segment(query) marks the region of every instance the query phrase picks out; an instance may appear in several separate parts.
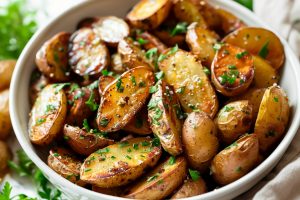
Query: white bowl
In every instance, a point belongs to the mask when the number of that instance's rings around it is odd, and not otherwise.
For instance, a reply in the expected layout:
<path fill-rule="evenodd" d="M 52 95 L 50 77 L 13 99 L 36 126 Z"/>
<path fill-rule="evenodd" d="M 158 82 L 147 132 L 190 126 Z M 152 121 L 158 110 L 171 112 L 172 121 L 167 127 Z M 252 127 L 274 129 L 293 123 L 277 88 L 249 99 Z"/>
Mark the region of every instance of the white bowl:
<path fill-rule="evenodd" d="M 32 145 L 29 139 L 27 129 L 29 107 L 28 92 L 30 75 L 35 67 L 35 54 L 45 41 L 60 31 L 74 31 L 77 23 L 83 18 L 91 16 L 97 16 L 114 15 L 124 17 L 126 13 L 138 0 L 90 0 L 82 3 L 65 12 L 53 20 L 46 26 L 37 32 L 32 38 L 25 48 L 20 57 L 13 75 L 10 94 L 10 108 L 13 127 L 18 140 L 26 153 L 35 164 L 40 168 L 47 178 L 67 196 L 71 199 L 123 199 L 115 197 L 97 193 L 73 184 L 56 173 L 45 163 L 46 154 Z M 228 185 L 221 188 L 202 195 L 189 198 L 190 199 L 203 199 L 207 200 L 226 199 L 230 199 L 235 197 L 246 191 L 267 175 L 278 162 L 283 155 L 296 133 L 299 126 L 300 116 L 300 67 L 297 59 L 285 40 L 281 38 L 285 50 L 286 60 L 282 71 L 280 84 L 287 93 L 289 98 L 292 109 L 289 126 L 286 135 L 282 141 L 269 157 L 261 164 L 249 173 L 240 179 Z M 232 1 L 216 0 L 211 0 L 212 3 L 221 7 L 233 13 L 247 24 L 251 26 L 270 28 L 260 20 L 250 11 Z"/>

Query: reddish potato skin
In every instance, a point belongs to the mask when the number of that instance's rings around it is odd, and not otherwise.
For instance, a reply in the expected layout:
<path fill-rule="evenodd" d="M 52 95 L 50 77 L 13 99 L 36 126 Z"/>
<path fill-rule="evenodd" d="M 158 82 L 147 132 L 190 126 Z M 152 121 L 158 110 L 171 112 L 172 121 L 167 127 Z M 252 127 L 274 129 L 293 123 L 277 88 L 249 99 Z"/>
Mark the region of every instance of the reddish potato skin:
<path fill-rule="evenodd" d="M 83 19 L 77 24 L 77 28 L 75 29 L 88 28 L 92 28 L 93 23 L 98 21 L 100 19 L 97 17 L 88 17 Z"/>
<path fill-rule="evenodd" d="M 157 49 L 159 53 L 164 53 L 167 49 L 166 45 L 161 42 L 158 38 L 153 35 L 152 35 L 148 32 L 144 32 L 140 34 L 137 37 L 138 40 L 140 38 L 145 40 L 145 44 L 141 45 L 147 50 L 154 48 L 158 48 Z"/>
<path fill-rule="evenodd" d="M 101 76 L 99 79 L 99 88 L 98 86 L 99 90 L 99 92 L 102 96 L 103 95 L 105 90 L 107 86 L 115 80 L 115 78 L 111 76 Z"/>
<path fill-rule="evenodd" d="M 199 177 L 199 179 L 195 181 L 191 179 L 189 179 L 185 180 L 183 184 L 179 189 L 171 198 L 172 199 L 180 199 L 195 196 L 203 194 L 207 192 L 207 189 L 205 181 L 204 182 L 203 178 Z"/>

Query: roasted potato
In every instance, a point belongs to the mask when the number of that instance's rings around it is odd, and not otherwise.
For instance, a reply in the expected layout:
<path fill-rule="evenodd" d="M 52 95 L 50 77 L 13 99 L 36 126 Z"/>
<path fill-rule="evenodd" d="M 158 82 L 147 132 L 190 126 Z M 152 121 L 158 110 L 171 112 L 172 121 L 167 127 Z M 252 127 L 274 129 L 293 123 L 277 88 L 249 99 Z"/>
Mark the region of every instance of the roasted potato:
<path fill-rule="evenodd" d="M 1 81 L 0 87 L 0 91 L 5 89 L 9 88 L 11 79 L 12 77 L 13 71 L 15 67 L 16 63 L 16 60 L 4 60 L 0 61 L 0 83 Z"/>
<path fill-rule="evenodd" d="M 225 105 L 219 112 L 215 120 L 215 123 L 218 129 L 218 133 L 222 142 L 226 144 L 230 144 L 240 137 L 240 136 L 249 131 L 251 126 L 252 120 L 252 105 L 247 100 L 244 100 L 240 101 L 236 101 Z"/>
<path fill-rule="evenodd" d="M 55 81 L 59 82 L 68 81 L 70 77 L 70 71 L 68 63 L 68 47 L 70 35 L 70 33 L 64 32 L 60 32 L 54 36 L 46 42 L 44 44 L 39 50 L 36 55 L 36 57 L 35 61 L 38 68 L 43 74 L 52 80 Z"/>
<path fill-rule="evenodd" d="M 104 90 L 106 89 L 108 85 L 112 83 L 115 79 L 113 76 L 101 76 L 99 79 L 99 88 L 98 86 L 99 90 L 99 92 L 102 96 L 104 94 Z"/>
<path fill-rule="evenodd" d="M 173 6 L 173 10 L 176 17 L 178 19 L 181 21 L 189 23 L 189 24 L 193 22 L 197 22 L 199 27 L 206 29 L 207 27 L 206 21 L 204 19 L 197 7 L 189 0 L 174 0 Z"/>
<path fill-rule="evenodd" d="M 126 69 L 123 65 L 121 55 L 118 53 L 116 53 L 112 55 L 111 58 L 111 70 L 116 73 L 118 74 L 122 73 L 126 71 Z"/>
<path fill-rule="evenodd" d="M 197 62 L 195 57 L 189 53 L 182 50 L 178 50 L 177 52 L 168 55 L 166 59 L 159 63 L 159 68 L 164 72 L 166 81 L 173 87 L 177 94 L 181 104 L 184 110 L 189 113 L 196 110 L 201 110 L 207 113 L 210 117 L 214 117 L 218 109 L 218 102 L 217 97 L 213 88 L 210 83 L 209 79 L 203 70 L 201 63 Z"/>
<path fill-rule="evenodd" d="M 138 28 L 148 30 L 157 28 L 167 17 L 169 13 L 170 9 L 172 5 L 172 1 L 170 0 L 140 0 L 132 9 L 127 15 L 126 18 L 132 26 Z"/>
<path fill-rule="evenodd" d="M 100 130 L 106 132 L 110 132 L 119 130 L 126 126 L 129 122 L 134 116 L 142 107 L 145 102 L 149 96 L 150 87 L 154 85 L 154 74 L 149 68 L 141 66 L 132 69 L 124 73 L 116 80 L 109 85 L 104 91 L 102 98 L 101 103 L 99 107 L 97 118 L 97 123 Z"/>
<path fill-rule="evenodd" d="M 254 66 L 255 75 L 253 81 L 253 87 L 258 88 L 266 88 L 271 86 L 276 83 L 277 84 L 279 80 L 279 76 L 276 70 L 265 60 L 257 56 L 253 56 Z"/>
<path fill-rule="evenodd" d="M 170 32 L 165 30 L 155 30 L 153 33 L 156 37 L 160 39 L 163 43 L 170 47 L 172 47 L 176 45 L 176 44 L 180 47 L 184 47 L 185 45 L 185 35 L 181 34 L 173 36 L 171 36 Z"/>
<path fill-rule="evenodd" d="M 226 185 L 240 178 L 246 174 L 255 167 L 258 161 L 259 155 L 259 146 L 258 139 L 256 134 L 247 134 L 236 141 L 217 154 L 214 158 L 211 165 L 211 172 L 214 179 L 218 184 L 222 185 Z"/>
<path fill-rule="evenodd" d="M 177 109 L 181 109 L 179 101 L 172 87 L 166 84 L 165 81 L 160 81 L 151 89 L 155 88 L 154 89 L 151 99 L 148 105 L 148 116 L 151 126 L 153 132 L 160 140 L 161 144 L 165 151 L 174 156 L 181 154 L 183 150 L 182 147 L 181 137 L 182 123 L 180 118 L 177 114 Z"/>
<path fill-rule="evenodd" d="M 80 171 L 81 165 L 82 163 L 76 157 L 73 153 L 66 149 L 62 148 L 54 148 L 50 150 L 48 158 L 48 166 L 51 168 L 60 175 L 67 179 L 68 180 L 78 185 L 83 186 L 86 184 L 81 180 L 80 179 Z"/>
<path fill-rule="evenodd" d="M 102 17 L 97 21 L 92 24 L 92 27 L 94 31 L 100 38 L 103 41 L 108 45 L 114 47 L 116 47 L 121 40 L 129 35 L 129 27 L 126 22 L 122 19 L 114 16 L 108 16 L 106 17 Z"/>
<path fill-rule="evenodd" d="M 152 133 L 152 131 L 150 127 L 150 124 L 148 120 L 148 111 L 146 106 L 144 106 L 123 129 L 124 130 L 130 133 L 133 133 L 139 135 L 148 135 Z"/>
<path fill-rule="evenodd" d="M 147 50 L 149 50 L 153 48 L 157 48 L 158 52 L 160 53 L 164 53 L 167 49 L 167 47 L 156 37 L 148 32 L 144 32 L 140 34 L 137 37 L 138 42 Z"/>
<path fill-rule="evenodd" d="M 11 122 L 9 110 L 9 89 L 7 89 L 5 90 L 0 92 L 0 140 L 4 140 L 8 138 L 12 131 L 12 127 Z"/>
<path fill-rule="evenodd" d="M 195 196 L 206 193 L 207 189 L 206 185 L 204 181 L 200 176 L 199 179 L 194 181 L 194 180 L 191 179 L 185 180 L 182 186 L 176 192 L 171 198 L 172 199 L 180 199 Z"/>
<path fill-rule="evenodd" d="M 223 42 L 229 43 L 244 49 L 253 54 L 258 55 L 263 58 L 270 62 L 271 66 L 275 69 L 279 69 L 284 63 L 285 57 L 283 46 L 279 38 L 272 32 L 263 28 L 248 27 L 244 27 L 239 29 L 228 35 L 223 39 Z"/>
<path fill-rule="evenodd" d="M 184 157 L 177 157 L 175 161 L 171 160 L 174 158 L 169 158 L 158 166 L 148 174 L 141 179 L 132 186 L 124 197 L 126 198 L 135 199 L 153 200 L 160 199 L 164 199 L 173 192 L 176 188 L 182 184 L 187 174 L 187 163 Z"/>
<path fill-rule="evenodd" d="M 102 133 L 98 132 L 94 132 L 94 130 L 85 130 L 81 129 L 78 127 L 71 126 L 66 124 L 64 127 L 63 131 L 64 135 L 64 138 L 68 144 L 75 152 L 79 154 L 88 156 L 97 150 L 101 148 L 103 148 L 114 143 L 114 141 L 110 139 L 103 137 Z"/>
<path fill-rule="evenodd" d="M 83 28 L 78 30 L 70 36 L 70 41 L 68 53 L 69 59 L 69 64 L 72 70 L 77 74 L 81 76 L 89 75 L 99 77 L 102 70 L 108 67 L 110 63 L 110 56 L 109 51 L 105 44 L 101 39 L 92 29 L 88 28 Z"/>
<path fill-rule="evenodd" d="M 201 172 L 205 172 L 208 168 L 213 157 L 217 154 L 218 150 L 219 144 L 217 136 L 217 130 L 215 125 L 212 119 L 204 112 L 193 112 L 189 114 L 184 123 L 182 133 L 182 140 L 186 156 L 189 163 L 191 167 L 200 171 Z"/>
<path fill-rule="evenodd" d="M 220 47 L 217 52 L 213 61 L 212 65 L 211 74 L 212 72 L 211 78 L 214 85 L 219 92 L 226 96 L 235 96 L 240 94 L 244 92 L 251 84 L 253 80 L 254 76 L 254 72 L 253 57 L 245 50 L 235 46 L 228 44 L 220 44 L 219 43 Z"/>
<path fill-rule="evenodd" d="M 221 20 L 221 29 L 223 33 L 224 34 L 226 35 L 238 29 L 239 28 L 246 26 L 243 21 L 242 21 L 234 15 L 231 13 L 223 9 L 219 8 L 217 8 L 216 11 L 217 14 Z"/>
<path fill-rule="evenodd" d="M 50 144 L 58 135 L 63 128 L 64 122 L 67 112 L 67 101 L 66 96 L 62 88 L 63 84 L 52 84 L 45 87 L 40 93 L 36 101 L 35 102 L 30 114 L 29 125 L 29 136 L 32 143 L 40 145 Z"/>
<path fill-rule="evenodd" d="M 199 59 L 207 66 L 211 66 L 211 64 L 213 60 L 215 55 L 215 51 L 213 47 L 217 42 L 219 38 L 219 36 L 215 33 L 209 30 L 202 28 L 196 23 L 192 23 L 188 28 L 188 30 L 186 36 L 186 41 L 190 48 L 192 53 Z"/>
<path fill-rule="evenodd" d="M 160 146 L 155 146 L 156 144 L 149 138 L 134 138 L 120 143 L 111 145 L 103 149 L 100 149 L 94 153 L 89 156 L 84 162 L 81 168 L 81 174 L 80 178 L 84 181 L 92 184 L 102 188 L 110 188 L 125 185 L 133 181 L 142 175 L 145 169 L 149 167 L 153 167 L 158 161 L 161 155 L 162 151 Z"/>
<path fill-rule="evenodd" d="M 264 153 L 271 150 L 278 141 L 282 138 L 285 133 L 285 129 L 286 129 L 289 118 L 289 111 L 290 109 L 288 99 L 284 91 L 280 87 L 276 85 L 277 86 L 272 86 L 266 89 L 261 102 L 257 118 L 255 125 L 254 132 L 258 136 L 260 150 Z"/>
<path fill-rule="evenodd" d="M 50 82 L 49 78 L 48 78 L 40 73 L 41 72 L 35 71 L 34 71 L 31 76 L 29 92 L 30 101 L 31 105 L 33 105 L 38 96 L 38 95 L 44 87 L 51 83 Z"/>
<path fill-rule="evenodd" d="M 92 28 L 93 23 L 97 22 L 99 19 L 99 17 L 89 17 L 82 19 L 77 25 L 76 29 L 87 28 Z"/>
<path fill-rule="evenodd" d="M 124 188 L 123 187 L 109 188 L 101 188 L 93 185 L 92 188 L 92 190 L 99 193 L 104 194 L 115 196 L 122 196 L 124 192 Z"/>
<path fill-rule="evenodd" d="M 0 183 L 2 177 L 5 173 L 8 167 L 7 162 L 8 164 L 8 162 L 11 158 L 12 156 L 10 151 L 6 143 L 0 140 Z"/>

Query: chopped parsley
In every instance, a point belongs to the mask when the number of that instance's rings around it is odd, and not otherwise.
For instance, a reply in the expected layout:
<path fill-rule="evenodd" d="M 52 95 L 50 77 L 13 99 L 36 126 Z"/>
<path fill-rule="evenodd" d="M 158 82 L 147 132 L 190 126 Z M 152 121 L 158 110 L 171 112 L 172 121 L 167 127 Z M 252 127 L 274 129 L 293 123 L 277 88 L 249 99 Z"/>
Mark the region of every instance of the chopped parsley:
<path fill-rule="evenodd" d="M 126 155 L 126 158 L 130 160 L 132 159 L 130 156 Z"/>
<path fill-rule="evenodd" d="M 155 77 L 156 81 L 160 80 L 164 78 L 164 72 L 162 71 L 155 73 Z"/>
<path fill-rule="evenodd" d="M 124 142 L 120 142 L 119 145 L 121 148 L 124 147 L 125 147 L 129 146 L 129 142 L 127 141 L 122 141 Z"/>
<path fill-rule="evenodd" d="M 89 168 L 88 168 L 84 170 L 84 172 L 88 172 L 92 170 Z"/>
<path fill-rule="evenodd" d="M 158 178 L 159 176 L 160 175 L 156 174 L 152 176 L 150 176 L 147 180 L 147 182 L 150 182 Z"/>
<path fill-rule="evenodd" d="M 148 43 L 149 41 L 142 38 L 138 38 L 137 40 L 140 45 L 143 45 Z"/>
<path fill-rule="evenodd" d="M 110 120 L 104 117 L 105 118 L 102 118 L 100 122 L 100 126 L 105 127 L 107 126 Z"/>
<path fill-rule="evenodd" d="M 46 113 L 52 112 L 52 111 L 56 110 L 56 106 L 51 104 L 48 104 L 46 107 Z"/>
<path fill-rule="evenodd" d="M 77 92 L 74 96 L 74 100 L 77 100 L 81 98 L 85 95 L 85 92 L 81 90 Z"/>
<path fill-rule="evenodd" d="M 103 149 L 99 149 L 97 152 L 99 154 L 107 153 L 111 150 L 107 147 Z"/>
<path fill-rule="evenodd" d="M 152 48 L 148 50 L 145 55 L 148 60 L 150 60 L 154 59 L 155 56 L 156 58 L 158 50 L 157 48 Z"/>
<path fill-rule="evenodd" d="M 159 138 L 155 137 L 156 138 L 153 138 L 152 142 L 152 146 L 157 146 L 155 147 L 160 146 L 160 142 Z"/>
<path fill-rule="evenodd" d="M 279 102 L 279 101 L 278 97 L 275 97 L 273 98 L 274 102 Z"/>
<path fill-rule="evenodd" d="M 139 82 L 138 86 L 141 87 L 145 87 L 146 85 L 147 84 L 143 81 Z"/>
<path fill-rule="evenodd" d="M 169 55 L 173 54 L 177 52 L 179 48 L 177 44 L 175 46 L 171 48 L 171 50 L 166 54 Z"/>
<path fill-rule="evenodd" d="M 91 91 L 91 94 L 88 100 L 88 101 L 85 102 L 85 104 L 89 107 L 91 111 L 96 111 L 98 109 L 99 105 L 96 103 L 95 102 L 94 93 L 95 92 Z"/>
<path fill-rule="evenodd" d="M 151 144 L 147 141 L 144 141 L 140 143 L 142 144 L 140 145 L 145 146 L 149 146 Z"/>
<path fill-rule="evenodd" d="M 83 121 L 83 125 L 84 129 L 88 132 L 91 130 L 89 125 L 87 119 L 84 119 Z"/>
<path fill-rule="evenodd" d="M 79 88 L 79 85 L 76 83 L 72 83 L 70 89 L 69 93 L 71 93 L 75 91 L 75 90 Z"/>
<path fill-rule="evenodd" d="M 123 88 L 122 84 L 123 83 L 120 77 L 117 79 L 116 88 L 117 86 L 117 91 L 121 93 L 124 91 L 124 86 Z"/>
<path fill-rule="evenodd" d="M 72 83 L 60 83 L 58 84 L 53 84 L 53 87 L 56 88 L 55 94 L 56 94 L 65 87 L 68 86 L 72 85 L 70 84 Z"/>
<path fill-rule="evenodd" d="M 130 79 L 133 85 L 136 86 L 137 85 L 136 81 L 135 76 L 131 76 Z"/>
<path fill-rule="evenodd" d="M 230 148 L 238 146 L 238 145 L 236 141 L 234 142 L 230 145 L 225 148 L 225 150 L 230 149 Z"/>
<path fill-rule="evenodd" d="M 158 91 L 158 86 L 156 85 L 152 86 L 151 85 L 149 92 L 152 94 Z"/>
<path fill-rule="evenodd" d="M 135 150 L 138 150 L 138 145 L 139 144 L 135 143 L 134 142 L 133 147 Z"/>
<path fill-rule="evenodd" d="M 44 118 L 40 118 L 36 120 L 36 124 L 34 124 L 38 126 L 44 123 L 45 121 L 46 123 L 46 119 Z"/>
<path fill-rule="evenodd" d="M 186 33 L 187 31 L 187 29 L 188 23 L 184 22 L 179 22 L 174 28 L 171 32 L 170 34 L 172 37 L 179 34 Z"/>
<path fill-rule="evenodd" d="M 175 110 L 177 118 L 181 120 L 186 118 L 186 115 L 182 110 L 179 104 L 174 104 L 173 107 Z"/>
<path fill-rule="evenodd" d="M 200 173 L 196 170 L 188 169 L 190 170 L 188 170 L 191 177 L 193 181 L 197 181 L 200 177 Z"/>
<path fill-rule="evenodd" d="M 214 43 L 213 49 L 216 51 L 220 50 L 221 48 L 224 44 L 225 43 L 216 43 L 215 45 Z"/>
<path fill-rule="evenodd" d="M 109 71 L 106 69 L 105 69 L 101 71 L 102 75 L 105 76 L 113 76 L 114 74 L 114 72 L 110 71 Z"/>
<path fill-rule="evenodd" d="M 235 108 L 231 106 L 225 106 L 224 109 L 225 112 L 229 112 Z"/>
<path fill-rule="evenodd" d="M 211 72 L 207 67 L 203 67 L 204 74 L 205 73 L 208 77 L 211 73 Z"/>
<path fill-rule="evenodd" d="M 242 51 L 244 52 L 241 52 L 237 54 L 236 55 L 237 60 L 238 59 L 242 59 L 244 56 L 248 54 L 248 52 L 246 51 Z"/>
<path fill-rule="evenodd" d="M 177 94 L 183 94 L 185 90 L 185 86 L 181 86 L 183 87 L 178 88 L 176 91 Z"/>
<path fill-rule="evenodd" d="M 176 160 L 176 157 L 175 156 L 171 156 L 168 163 L 170 164 L 168 165 L 172 165 L 175 164 Z"/>
<path fill-rule="evenodd" d="M 268 56 L 269 52 L 268 45 L 269 45 L 269 41 L 267 41 L 262 47 L 258 53 L 259 56 L 264 59 Z"/>

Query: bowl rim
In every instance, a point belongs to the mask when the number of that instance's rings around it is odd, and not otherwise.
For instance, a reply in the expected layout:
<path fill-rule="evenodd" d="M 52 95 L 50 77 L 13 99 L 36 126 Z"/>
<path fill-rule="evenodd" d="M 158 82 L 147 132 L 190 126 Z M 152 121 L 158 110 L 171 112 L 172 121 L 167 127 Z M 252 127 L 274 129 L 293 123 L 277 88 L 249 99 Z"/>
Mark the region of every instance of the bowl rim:
<path fill-rule="evenodd" d="M 68 9 L 64 12 L 54 18 L 38 30 L 26 45 L 19 58 L 14 71 L 10 88 L 10 103 L 9 107 L 12 124 L 16 137 L 22 148 L 28 156 L 35 164 L 39 168 L 49 177 L 53 177 L 58 184 L 77 192 L 82 195 L 92 199 L 103 198 L 112 200 L 117 199 L 124 199 L 126 198 L 112 196 L 95 192 L 84 188 L 74 184 L 62 177 L 54 171 L 36 154 L 32 148 L 28 148 L 27 140 L 22 130 L 17 109 L 16 108 L 17 101 L 15 97 L 18 91 L 18 81 L 21 74 L 21 68 L 26 61 L 24 60 L 28 55 L 33 47 L 36 40 L 44 35 L 47 30 L 65 16 L 77 11 L 82 7 L 88 5 L 92 2 L 97 2 L 97 0 L 91 0 L 87 1 L 84 1 Z M 290 126 L 281 142 L 278 145 L 274 151 L 259 165 L 243 177 L 234 182 L 213 191 L 200 195 L 187 198 L 186 199 L 194 200 L 198 199 L 215 199 L 223 197 L 243 187 L 256 179 L 262 179 L 265 172 L 274 168 L 277 163 L 282 157 L 297 132 L 300 122 L 300 101 L 296 101 L 297 108 L 294 115 L 293 119 L 290 119 Z M 297 78 L 299 77 L 295 85 L 295 91 L 299 91 L 300 91 L 300 65 L 298 59 L 284 38 L 246 8 L 233 1 L 216 0 L 212 0 L 212 3 L 216 3 L 219 5 L 224 5 L 240 11 L 247 18 L 254 21 L 262 27 L 266 28 L 274 32 L 280 39 L 284 47 L 286 57 L 291 63 L 291 69 Z M 297 92 L 297 99 L 300 99 L 300 94 Z"/>

